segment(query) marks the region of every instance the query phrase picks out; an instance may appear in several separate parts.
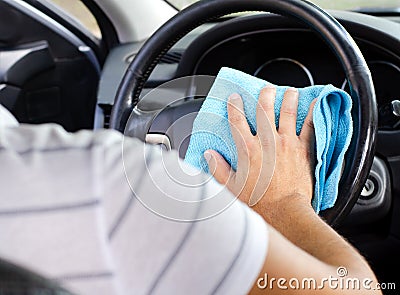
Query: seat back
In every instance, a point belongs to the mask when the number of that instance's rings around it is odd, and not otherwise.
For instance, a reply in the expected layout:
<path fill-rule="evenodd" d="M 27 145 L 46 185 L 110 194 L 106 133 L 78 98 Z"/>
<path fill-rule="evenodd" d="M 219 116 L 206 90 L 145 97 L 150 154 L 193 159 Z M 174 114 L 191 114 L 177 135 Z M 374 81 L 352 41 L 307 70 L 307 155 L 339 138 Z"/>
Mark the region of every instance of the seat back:
<path fill-rule="evenodd" d="M 24 294 L 31 295 L 35 294 L 58 295 L 69 295 L 73 293 L 71 293 L 60 286 L 55 282 L 44 278 L 28 270 L 11 263 L 0 258 L 0 294 L 17 295 Z"/>

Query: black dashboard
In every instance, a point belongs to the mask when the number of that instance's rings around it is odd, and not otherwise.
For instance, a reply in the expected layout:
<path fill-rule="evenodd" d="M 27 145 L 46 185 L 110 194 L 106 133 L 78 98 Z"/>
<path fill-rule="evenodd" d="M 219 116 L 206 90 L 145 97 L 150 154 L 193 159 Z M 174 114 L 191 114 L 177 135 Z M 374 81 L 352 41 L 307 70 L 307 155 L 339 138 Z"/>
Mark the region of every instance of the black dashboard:
<path fill-rule="evenodd" d="M 195 75 L 216 75 L 221 67 L 231 67 L 279 85 L 288 85 L 296 87 L 305 87 L 315 85 L 332 84 L 337 87 L 349 91 L 347 81 L 343 70 L 334 54 L 326 44 L 315 34 L 300 24 L 279 16 L 271 15 L 267 17 L 263 14 L 247 17 L 233 19 L 218 25 L 203 34 L 192 43 L 184 53 L 178 69 L 178 74 L 182 76 L 190 74 Z M 341 22 L 354 37 L 367 62 L 373 77 L 377 97 L 379 113 L 379 129 L 384 130 L 400 130 L 399 120 L 391 112 L 391 102 L 399 98 L 400 94 L 395 81 L 400 81 L 400 56 L 398 39 L 389 40 L 394 36 L 384 36 L 375 30 L 348 19 Z M 400 32 L 398 27 L 397 38 Z"/>
<path fill-rule="evenodd" d="M 236 36 L 215 46 L 204 54 L 195 66 L 194 74 L 201 74 L 216 75 L 222 66 L 234 68 L 253 75 L 278 85 L 288 85 L 296 87 L 304 87 L 316 85 L 332 84 L 337 87 L 349 91 L 346 78 L 340 65 L 331 51 L 312 33 L 306 30 L 284 30 L 286 31 L 258 32 Z M 400 81 L 400 63 L 398 57 L 384 50 L 375 44 L 358 39 L 358 44 L 366 59 L 373 77 L 380 112 L 379 128 L 387 130 L 400 129 L 400 125 L 397 119 L 391 116 L 392 120 L 388 120 L 388 106 L 395 98 L 399 98 L 399 91 L 397 85 L 391 81 Z"/>

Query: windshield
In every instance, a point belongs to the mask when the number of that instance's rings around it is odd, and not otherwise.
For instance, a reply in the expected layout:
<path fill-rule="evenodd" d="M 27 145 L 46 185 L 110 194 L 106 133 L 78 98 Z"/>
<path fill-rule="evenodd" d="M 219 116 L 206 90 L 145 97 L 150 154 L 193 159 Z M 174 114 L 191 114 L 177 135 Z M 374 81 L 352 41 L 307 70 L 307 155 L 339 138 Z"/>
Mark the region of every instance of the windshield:
<path fill-rule="evenodd" d="M 328 9 L 349 10 L 353 10 L 365 8 L 389 8 L 400 7 L 400 0 L 312 0 L 312 2 L 323 8 Z M 179 9 L 182 9 L 187 6 L 200 0 L 168 0 L 172 5 Z"/>

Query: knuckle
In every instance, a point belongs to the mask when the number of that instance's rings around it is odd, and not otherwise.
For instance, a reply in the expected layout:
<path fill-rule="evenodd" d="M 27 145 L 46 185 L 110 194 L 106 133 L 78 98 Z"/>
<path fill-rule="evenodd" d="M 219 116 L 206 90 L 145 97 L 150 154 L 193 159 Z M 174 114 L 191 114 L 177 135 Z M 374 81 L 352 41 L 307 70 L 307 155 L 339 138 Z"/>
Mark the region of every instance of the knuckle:
<path fill-rule="evenodd" d="M 285 134 L 282 134 L 280 137 L 280 145 L 283 147 L 281 148 L 286 148 L 291 146 L 291 138 Z"/>
<path fill-rule="evenodd" d="M 248 140 L 246 141 L 245 142 L 246 150 L 249 157 L 251 157 L 255 154 L 257 150 L 257 146 L 253 140 Z"/>
<path fill-rule="evenodd" d="M 285 152 L 297 152 L 297 150 L 299 147 L 299 142 L 297 136 L 293 136 L 285 134 L 281 134 L 283 135 L 280 135 L 279 144 L 280 148 Z"/>
<path fill-rule="evenodd" d="M 281 111 L 281 115 L 283 114 L 288 117 L 295 117 L 297 114 L 296 110 L 295 110 L 291 108 L 282 107 Z"/>
<path fill-rule="evenodd" d="M 298 147 L 297 151 L 301 158 L 308 159 L 310 156 L 310 154 L 309 150 L 303 147 Z"/>
<path fill-rule="evenodd" d="M 236 111 L 235 111 L 231 113 L 229 117 L 229 122 L 234 125 L 238 125 L 243 123 L 244 121 L 244 117 L 240 112 Z"/>
<path fill-rule="evenodd" d="M 259 139 L 261 147 L 269 147 L 273 146 L 275 141 L 273 137 L 259 137 Z"/>
<path fill-rule="evenodd" d="M 274 111 L 274 104 L 270 102 L 266 101 L 259 101 L 258 104 L 258 108 L 262 111 L 269 112 Z"/>
<path fill-rule="evenodd" d="M 309 148 L 303 145 L 299 145 L 297 149 L 297 154 L 299 155 L 300 159 L 304 159 L 302 160 L 306 162 L 311 162 L 312 158 L 313 158 L 313 154 L 312 149 Z"/>
<path fill-rule="evenodd" d="M 245 147 L 243 151 L 244 154 L 247 159 L 247 160 L 252 167 L 259 162 L 260 148 L 258 142 L 252 141 L 254 140 L 249 140 L 244 143 Z"/>
<path fill-rule="evenodd" d="M 305 126 L 311 129 L 314 129 L 314 125 L 313 120 L 306 120 L 305 124 L 307 125 Z"/>
<path fill-rule="evenodd" d="M 259 154 L 253 151 L 250 151 L 249 155 L 248 159 L 249 157 L 250 166 L 252 167 L 252 171 L 253 173 L 257 171 L 256 166 L 257 168 L 260 164 L 260 158 Z"/>

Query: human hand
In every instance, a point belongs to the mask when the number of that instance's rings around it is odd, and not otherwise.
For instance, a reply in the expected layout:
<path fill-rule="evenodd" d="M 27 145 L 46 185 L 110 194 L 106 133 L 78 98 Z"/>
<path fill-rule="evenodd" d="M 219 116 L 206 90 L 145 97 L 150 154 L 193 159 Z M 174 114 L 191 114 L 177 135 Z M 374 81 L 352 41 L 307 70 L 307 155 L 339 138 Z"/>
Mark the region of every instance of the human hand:
<path fill-rule="evenodd" d="M 274 107 L 276 89 L 270 86 L 262 89 L 257 106 L 257 134 L 253 136 L 244 115 L 243 102 L 238 94 L 231 95 L 228 102 L 228 118 L 230 123 L 232 135 L 236 145 L 238 156 L 237 172 L 235 172 L 218 152 L 211 150 L 206 151 L 204 155 L 208 163 L 210 171 L 218 182 L 226 186 L 234 194 L 254 208 L 258 213 L 262 214 L 277 203 L 289 200 L 303 203 L 310 207 L 313 193 L 314 147 L 314 131 L 312 119 L 312 112 L 315 102 L 310 105 L 310 110 L 306 118 L 300 135 L 296 136 L 296 125 L 298 101 L 298 91 L 290 87 L 286 92 L 282 104 L 278 130 L 276 129 Z"/>

